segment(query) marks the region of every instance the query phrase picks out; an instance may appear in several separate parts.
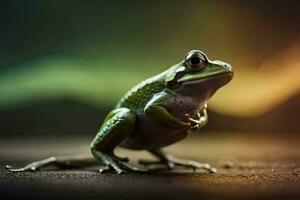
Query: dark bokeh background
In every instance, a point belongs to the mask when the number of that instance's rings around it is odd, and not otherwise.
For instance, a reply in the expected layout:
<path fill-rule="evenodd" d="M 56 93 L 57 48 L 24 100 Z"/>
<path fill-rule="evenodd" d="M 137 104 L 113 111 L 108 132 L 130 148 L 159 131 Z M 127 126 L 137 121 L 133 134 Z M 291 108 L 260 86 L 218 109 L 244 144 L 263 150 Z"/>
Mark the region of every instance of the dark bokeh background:
<path fill-rule="evenodd" d="M 104 116 L 130 87 L 142 80 L 160 72 L 182 59 L 185 53 L 192 49 L 201 49 L 212 59 L 218 59 L 231 63 L 235 71 L 235 79 L 228 85 L 220 90 L 209 105 L 210 122 L 204 129 L 208 131 L 219 131 L 284 133 L 289 132 L 298 133 L 300 129 L 298 122 L 300 114 L 300 85 L 299 78 L 300 62 L 299 58 L 300 48 L 299 3 L 295 1 L 274 2 L 264 1 L 55 1 L 9 1 L 1 0 L 0 5 L 0 136 L 11 138 L 22 135 L 30 137 L 46 134 L 51 136 L 76 134 L 94 136 Z"/>
<path fill-rule="evenodd" d="M 300 99 L 300 5 L 299 1 L 237 1 L 205 0 L 141 1 L 51 0 L 0 0 L 0 195 L 2 199 L 149 199 L 299 199 L 300 167 L 299 135 Z M 208 174 L 202 170 L 194 171 L 178 167 L 171 172 L 116 174 L 112 173 L 98 174 L 99 166 L 82 169 L 55 170 L 50 167 L 37 172 L 9 173 L 3 168 L 7 164 L 17 167 L 51 156 L 65 156 L 90 155 L 89 145 L 105 116 L 128 89 L 144 79 L 161 72 L 181 60 L 190 49 L 199 49 L 205 52 L 211 60 L 218 59 L 232 64 L 235 74 L 234 79 L 215 94 L 209 103 L 209 124 L 199 133 L 192 133 L 183 141 L 166 148 L 166 152 L 178 157 L 209 163 L 218 169 L 218 174 Z M 138 166 L 137 159 L 154 159 L 147 151 L 133 151 L 117 148 L 116 155 L 130 157 L 130 164 Z"/>

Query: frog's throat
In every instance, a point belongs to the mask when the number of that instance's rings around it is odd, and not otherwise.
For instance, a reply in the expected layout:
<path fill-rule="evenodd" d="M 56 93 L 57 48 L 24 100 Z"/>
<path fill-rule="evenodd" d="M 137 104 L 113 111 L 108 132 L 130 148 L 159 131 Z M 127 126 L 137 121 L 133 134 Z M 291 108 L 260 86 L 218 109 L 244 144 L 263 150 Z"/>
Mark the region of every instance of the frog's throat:
<path fill-rule="evenodd" d="M 214 75 L 204 77 L 206 78 L 182 82 L 181 86 L 173 91 L 177 92 L 176 93 L 184 96 L 188 96 L 193 98 L 200 102 L 205 102 L 220 88 L 225 85 L 232 79 L 233 75 L 232 73 L 217 73 Z"/>

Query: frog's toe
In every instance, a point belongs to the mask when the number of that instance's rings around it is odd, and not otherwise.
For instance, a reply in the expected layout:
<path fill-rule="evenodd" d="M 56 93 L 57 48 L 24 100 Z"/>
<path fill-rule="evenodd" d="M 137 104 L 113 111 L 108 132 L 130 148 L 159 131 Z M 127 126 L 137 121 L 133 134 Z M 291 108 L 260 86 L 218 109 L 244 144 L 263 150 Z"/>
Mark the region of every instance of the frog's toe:
<path fill-rule="evenodd" d="M 121 164 L 123 169 L 124 169 L 128 172 L 147 172 L 147 169 L 140 168 L 128 165 L 128 164 L 123 163 Z"/>
<path fill-rule="evenodd" d="M 15 172 L 24 171 L 24 168 L 14 168 L 10 165 L 6 165 L 5 168 L 8 172 Z"/>
<path fill-rule="evenodd" d="M 112 162 L 108 163 L 106 167 L 99 170 L 100 173 L 104 173 L 106 172 L 113 171 L 118 174 L 120 174 L 128 172 L 147 172 L 147 169 L 138 168 L 134 166 L 132 166 L 118 159 L 114 158 Z"/>
<path fill-rule="evenodd" d="M 104 168 L 100 168 L 99 171 L 101 174 L 104 173 L 111 172 L 115 172 L 117 174 L 121 174 L 126 172 L 128 171 L 124 170 L 117 166 L 109 165 Z"/>
<path fill-rule="evenodd" d="M 8 171 L 9 172 L 19 172 L 32 171 L 36 171 L 37 169 L 37 168 L 33 166 L 28 166 L 30 165 L 20 168 L 14 168 L 10 165 L 6 165 L 5 167 Z"/>
<path fill-rule="evenodd" d="M 13 168 L 11 165 L 7 165 L 6 164 L 5 169 L 9 170 Z"/>
<path fill-rule="evenodd" d="M 201 163 L 196 161 L 190 160 L 183 160 L 176 158 L 172 156 L 168 156 L 168 158 L 169 162 L 173 162 L 174 165 L 183 166 L 185 167 L 195 169 L 193 170 L 199 169 L 203 169 L 209 172 L 210 173 L 216 173 L 217 171 L 218 170 L 210 165 L 211 164 L 205 163 Z"/>
<path fill-rule="evenodd" d="M 153 170 L 160 169 L 168 169 L 170 170 L 174 168 L 175 166 L 175 165 L 172 161 L 166 160 L 153 161 L 151 160 L 144 160 L 142 159 L 138 161 L 139 163 L 140 164 L 144 166 L 159 165 L 163 165 L 167 167 L 161 168 L 156 168 Z"/>
<path fill-rule="evenodd" d="M 218 170 L 207 163 L 202 163 L 194 161 L 187 161 L 187 163 L 186 164 L 182 163 L 178 164 L 184 166 L 190 168 L 188 167 L 195 169 L 193 170 L 199 169 L 203 169 L 209 172 L 210 173 L 216 173 L 217 171 Z"/>

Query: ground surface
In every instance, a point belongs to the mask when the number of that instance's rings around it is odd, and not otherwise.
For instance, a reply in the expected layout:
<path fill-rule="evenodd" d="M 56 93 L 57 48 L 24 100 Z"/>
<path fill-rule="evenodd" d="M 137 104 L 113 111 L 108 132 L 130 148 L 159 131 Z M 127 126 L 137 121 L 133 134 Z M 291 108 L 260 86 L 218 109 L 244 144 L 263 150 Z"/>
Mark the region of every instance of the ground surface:
<path fill-rule="evenodd" d="M 27 162 L 53 155 L 89 154 L 88 145 L 92 138 L 44 138 L 40 137 L 33 140 L 29 138 L 20 138 L 16 140 L 2 139 L 0 143 L 0 157 L 1 161 L 0 180 L 0 192 L 2 199 L 126 199 L 248 199 L 300 199 L 300 135 L 273 134 L 217 133 L 205 133 L 200 135 L 192 136 L 181 142 L 166 149 L 170 153 L 182 157 L 210 163 L 219 169 L 217 174 L 208 174 L 203 171 L 194 172 L 178 168 L 173 172 L 165 172 L 145 174 L 126 174 L 118 175 L 110 173 L 100 175 L 97 171 L 98 167 L 94 168 L 74 170 L 57 170 L 50 169 L 33 173 L 31 172 L 8 174 L 3 167 L 8 163 L 19 166 Z M 138 158 L 152 158 L 145 152 L 134 152 L 120 149 L 116 151 L 120 155 L 129 155 L 134 165 Z"/>

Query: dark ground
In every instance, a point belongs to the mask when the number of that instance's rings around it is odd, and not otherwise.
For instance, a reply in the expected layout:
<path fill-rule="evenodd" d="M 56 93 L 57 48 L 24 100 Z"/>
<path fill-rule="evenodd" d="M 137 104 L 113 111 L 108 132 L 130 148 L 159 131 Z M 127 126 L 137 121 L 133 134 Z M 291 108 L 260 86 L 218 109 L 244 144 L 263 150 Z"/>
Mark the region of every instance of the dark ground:
<path fill-rule="evenodd" d="M 38 137 L 33 141 L 29 138 L 19 138 L 15 140 L 0 140 L 1 149 L 0 156 L 1 161 L 0 182 L 0 193 L 3 199 L 300 199 L 300 136 L 283 134 L 205 133 L 197 136 L 192 135 L 184 141 L 170 147 L 166 150 L 178 156 L 210 163 L 219 169 L 218 173 L 210 175 L 202 171 L 194 172 L 178 168 L 173 172 L 165 172 L 145 174 L 126 174 L 118 175 L 110 173 L 100 175 L 94 168 L 75 170 L 57 170 L 50 169 L 33 173 L 31 172 L 8 174 L 4 168 L 5 164 L 11 164 L 15 166 L 19 166 L 30 161 L 44 158 L 51 155 L 64 155 L 88 153 L 88 145 L 91 138 L 74 137 L 70 138 L 60 138 L 52 137 L 46 138 Z M 118 155 L 129 155 L 135 165 L 138 157 L 151 158 L 146 152 L 134 152 L 121 149 L 117 150 Z"/>

